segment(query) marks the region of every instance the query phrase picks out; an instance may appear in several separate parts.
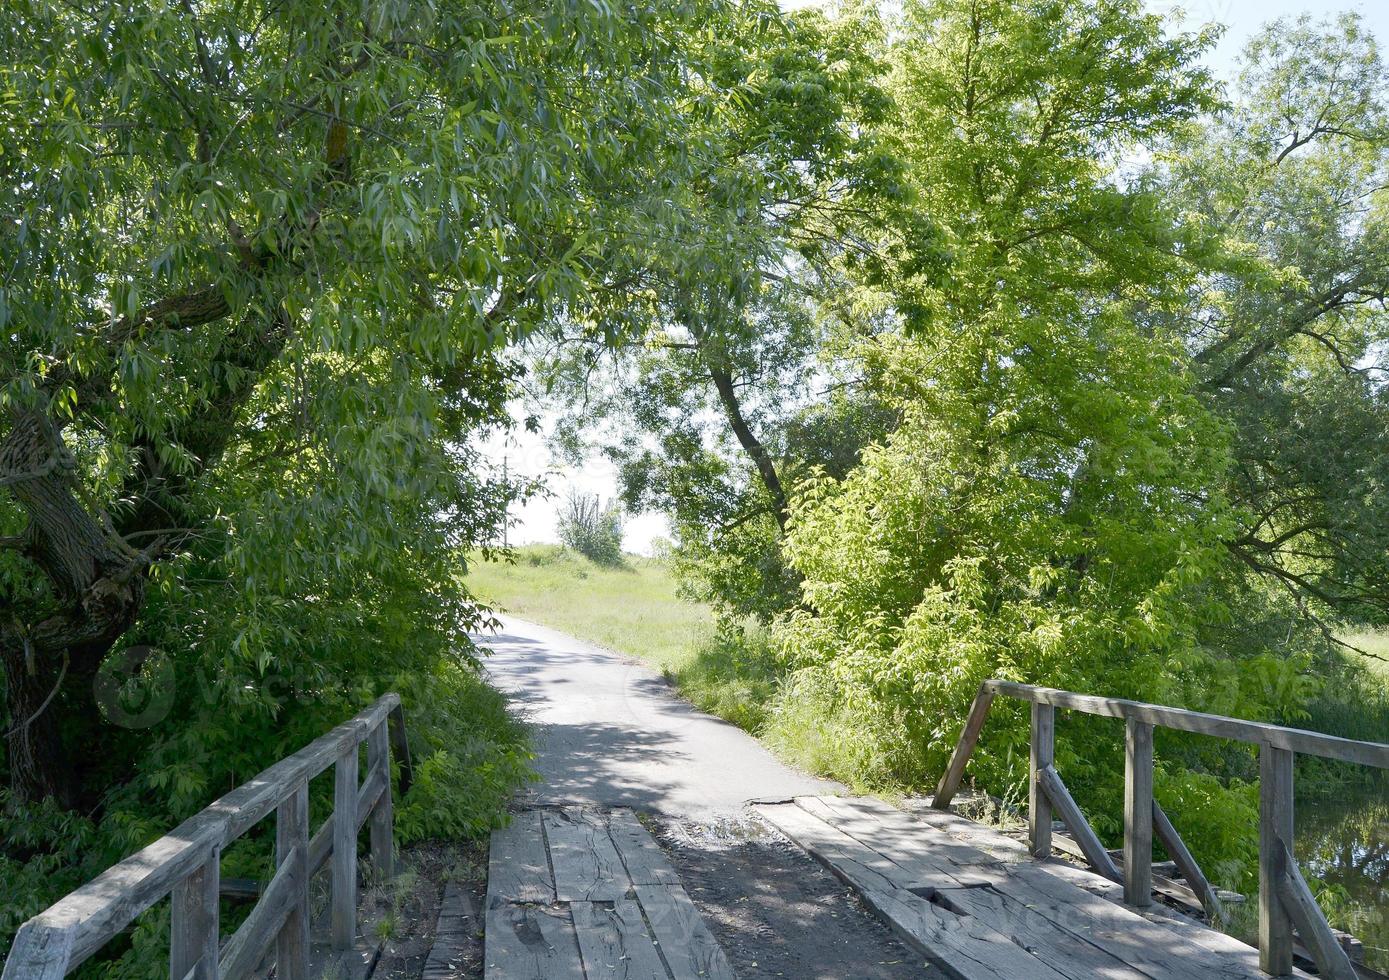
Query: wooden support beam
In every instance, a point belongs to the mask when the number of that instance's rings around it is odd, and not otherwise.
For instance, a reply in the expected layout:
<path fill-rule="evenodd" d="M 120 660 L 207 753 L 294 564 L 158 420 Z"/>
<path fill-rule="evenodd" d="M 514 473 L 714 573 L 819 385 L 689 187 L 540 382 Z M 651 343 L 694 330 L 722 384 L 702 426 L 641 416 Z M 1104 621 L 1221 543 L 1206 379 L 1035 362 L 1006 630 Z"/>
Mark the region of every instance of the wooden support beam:
<path fill-rule="evenodd" d="M 381 730 L 398 746 L 403 787 L 410 774 L 399 695 L 390 692 L 353 717 L 226 794 L 158 840 L 136 852 L 24 923 L 17 931 L 4 964 L 3 980 L 56 980 L 71 973 L 147 909 L 168 896 L 173 898 L 173 929 L 170 953 L 171 975 L 180 980 L 194 980 L 205 975 L 231 980 L 248 975 L 273 944 L 281 950 L 280 978 L 292 980 L 307 973 L 308 881 L 331 854 L 335 821 L 330 817 L 308 842 L 307 782 Z M 221 880 L 208 861 L 270 814 L 277 814 L 276 872 L 262 890 L 257 881 Z M 199 951 L 210 929 L 203 929 L 211 909 L 209 896 L 221 891 L 228 898 L 257 900 L 242 926 L 228 940 L 219 964 Z M 376 817 L 387 829 L 375 828 L 376 840 L 388 833 L 392 811 L 380 803 L 389 794 L 390 766 L 383 766 L 360 788 L 356 810 Z M 353 821 L 354 841 L 361 822 Z"/>
<path fill-rule="evenodd" d="M 1126 764 L 1124 818 L 1124 897 L 1127 904 L 1144 908 L 1152 903 L 1152 870 L 1151 866 L 1153 831 L 1153 725 L 1130 717 L 1126 723 Z"/>
<path fill-rule="evenodd" d="M 1259 934 L 1260 968 L 1274 977 L 1290 974 L 1293 964 L 1293 932 L 1291 919 L 1279 895 L 1278 881 L 1283 866 L 1282 841 L 1293 839 L 1294 823 L 1293 780 L 1293 751 L 1265 744 L 1260 748 L 1259 905 Z"/>
<path fill-rule="evenodd" d="M 359 752 L 356 745 L 340 756 L 335 765 L 334 798 L 331 862 L 331 932 L 332 948 L 341 951 L 351 949 L 356 940 L 357 922 L 357 815 Z"/>
<path fill-rule="evenodd" d="M 299 887 L 297 877 L 291 873 L 297 862 L 297 855 L 292 851 L 290 856 L 281 863 L 265 888 L 261 898 L 222 948 L 219 966 L 220 980 L 241 980 L 251 977 L 269 949 L 275 942 L 296 902 Z"/>
<path fill-rule="evenodd" d="M 74 929 L 46 924 L 31 919 L 19 929 L 11 946 L 1 977 L 5 980 L 63 980 L 73 959 Z"/>
<path fill-rule="evenodd" d="M 967 721 L 953 753 L 947 769 L 938 783 L 932 805 L 936 809 L 946 809 L 957 791 L 962 779 L 966 765 L 978 741 L 994 697 L 994 693 L 981 689 L 973 701 Z"/>
<path fill-rule="evenodd" d="M 1281 870 L 1274 885 L 1281 904 L 1295 923 L 1301 938 L 1311 952 L 1318 969 L 1318 975 L 1333 980 L 1357 980 L 1358 975 L 1347 954 L 1338 941 L 1301 874 L 1287 842 L 1279 840 Z"/>
<path fill-rule="evenodd" d="M 387 727 L 383 724 L 374 729 L 368 737 L 367 747 L 368 769 L 371 773 L 383 773 L 385 782 L 384 789 L 370 811 L 370 843 L 372 860 L 376 870 L 384 879 L 394 878 L 393 825 L 393 802 L 391 790 L 391 753 Z"/>
<path fill-rule="evenodd" d="M 1049 765 L 1039 772 L 1038 784 L 1081 848 L 1087 861 L 1096 872 L 1117 883 L 1122 883 L 1123 877 L 1053 766 Z"/>
<path fill-rule="evenodd" d="M 1217 925 L 1224 923 L 1226 914 L 1223 904 L 1161 806 L 1154 799 L 1152 808 L 1154 830 L 1168 856 L 1172 859 L 1187 885 L 1195 894 L 1211 919 Z"/>
<path fill-rule="evenodd" d="M 1050 855 L 1053 817 L 1052 802 L 1041 785 L 1042 774 L 1053 766 L 1054 758 L 1054 707 L 1034 702 L 1031 707 L 1030 769 L 1029 776 L 1029 844 L 1034 857 L 1046 857 Z"/>
<path fill-rule="evenodd" d="M 288 873 L 294 883 L 289 900 L 289 911 L 276 939 L 276 980 L 309 980 L 309 897 L 307 864 L 309 843 L 308 786 L 305 780 L 279 805 L 277 812 L 276 849 L 277 865 L 289 865 Z"/>
<path fill-rule="evenodd" d="M 178 883 L 172 890 L 170 948 L 170 980 L 184 980 L 191 975 L 196 980 L 216 980 L 219 950 L 220 849 L 213 847 L 202 866 Z"/>

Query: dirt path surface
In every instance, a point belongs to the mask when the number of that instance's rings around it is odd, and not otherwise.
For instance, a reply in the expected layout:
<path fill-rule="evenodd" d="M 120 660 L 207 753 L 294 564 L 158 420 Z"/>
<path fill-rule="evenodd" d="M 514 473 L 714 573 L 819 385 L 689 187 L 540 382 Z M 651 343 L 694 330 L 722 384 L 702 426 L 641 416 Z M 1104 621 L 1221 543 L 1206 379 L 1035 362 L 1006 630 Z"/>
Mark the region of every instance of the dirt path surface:
<path fill-rule="evenodd" d="M 503 632 L 475 638 L 492 653 L 484 663 L 495 684 L 510 694 L 537 727 L 538 768 L 544 781 L 533 789 L 529 804 L 578 803 L 628 807 L 670 815 L 715 817 L 740 811 L 747 799 L 846 792 L 841 785 L 805 776 L 777 761 L 761 744 L 737 727 L 698 710 L 676 696 L 661 675 L 623 656 L 541 626 L 502 616 Z"/>
<path fill-rule="evenodd" d="M 675 820 L 663 821 L 655 834 L 741 980 L 761 980 L 775 978 L 898 980 L 945 977 L 902 943 L 837 878 L 757 817 L 704 823 Z"/>
<path fill-rule="evenodd" d="M 536 726 L 537 767 L 543 779 L 523 802 L 527 805 L 570 803 L 631 807 L 645 818 L 742 980 L 785 977 L 812 980 L 891 980 L 943 976 L 920 961 L 828 871 L 744 808 L 748 800 L 846 792 L 842 785 L 809 777 L 781 764 L 748 734 L 681 701 L 659 674 L 622 656 L 537 625 L 503 616 L 503 631 L 476 639 L 491 651 L 485 665 L 495 684 L 509 693 Z"/>

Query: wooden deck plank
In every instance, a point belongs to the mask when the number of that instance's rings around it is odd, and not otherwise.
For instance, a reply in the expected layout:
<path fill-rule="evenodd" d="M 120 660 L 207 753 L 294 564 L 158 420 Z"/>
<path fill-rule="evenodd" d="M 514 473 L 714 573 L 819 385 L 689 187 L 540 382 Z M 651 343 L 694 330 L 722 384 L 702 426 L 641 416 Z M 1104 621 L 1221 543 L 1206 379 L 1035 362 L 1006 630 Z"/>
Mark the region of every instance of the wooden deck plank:
<path fill-rule="evenodd" d="M 1095 975 L 1079 971 L 1059 972 L 1013 941 L 1011 937 L 994 930 L 974 916 L 958 914 L 901 889 L 891 893 L 870 890 L 861 892 L 865 901 L 881 915 L 902 939 L 952 975 L 969 980 L 1083 980 Z"/>
<path fill-rule="evenodd" d="M 633 884 L 680 885 L 679 876 L 664 855 L 659 846 L 630 810 L 620 809 L 608 813 L 608 832 L 626 869 L 628 877 Z"/>
<path fill-rule="evenodd" d="M 1083 937 L 1154 978 L 1239 978 L 1257 976 L 1248 957 L 1234 957 L 1194 941 L 1193 933 L 1203 928 L 1192 921 L 1187 928 L 1180 928 L 1172 920 L 1154 921 L 1131 908 L 1096 896 L 1093 891 L 1078 887 L 1070 875 L 1051 863 L 1040 863 L 1029 860 L 1001 865 L 1010 880 L 1000 890 L 1038 911 L 1070 933 L 1084 928 Z M 866 836 L 895 855 L 898 849 L 929 849 L 938 843 L 949 849 L 953 860 L 963 860 L 959 840 L 942 840 L 942 833 L 925 827 L 911 816 L 875 799 L 824 800 L 830 810 L 845 816 L 837 826 L 862 840 Z M 1075 873 L 1090 878 L 1100 877 L 1076 867 Z M 1122 886 L 1113 885 L 1113 893 L 1122 901 Z M 1025 846 L 1010 841 L 1025 854 Z"/>
<path fill-rule="evenodd" d="M 896 833 L 891 825 L 884 827 L 892 836 L 881 842 L 877 834 L 884 826 L 883 817 L 875 811 L 860 809 L 852 798 L 797 798 L 796 805 L 876 851 L 888 850 L 877 845 L 891 843 L 890 852 L 883 856 L 902 868 L 903 876 L 898 885 L 908 888 L 925 884 L 949 888 L 952 883 L 939 880 L 942 873 L 953 879 L 955 884 L 966 886 L 981 883 L 996 883 L 1005 863 L 977 848 L 944 835 L 924 835 L 917 832 Z"/>
<path fill-rule="evenodd" d="M 569 904 L 587 980 L 669 980 L 669 975 L 643 917 L 640 906 L 632 899 L 609 903 L 576 902 Z"/>
<path fill-rule="evenodd" d="M 586 980 L 574 927 L 567 907 L 489 901 L 485 919 L 484 950 L 486 980 Z"/>
<path fill-rule="evenodd" d="M 488 907 L 506 902 L 554 904 L 555 890 L 543 837 L 540 811 L 527 811 L 513 816 L 509 825 L 492 832 L 489 853 Z"/>
<path fill-rule="evenodd" d="M 446 884 L 438 912 L 434 939 L 419 980 L 449 980 L 461 973 L 464 960 L 469 947 L 470 935 L 478 928 L 477 914 L 467 891 L 457 882 L 451 881 Z"/>
<path fill-rule="evenodd" d="M 622 860 L 608 831 L 607 821 L 599 813 L 574 808 L 546 811 L 543 818 L 551 863 L 553 867 L 556 899 L 561 902 L 594 901 L 617 901 L 627 897 L 632 885 Z"/>
<path fill-rule="evenodd" d="M 639 902 L 674 980 L 736 980 L 735 974 L 724 953 L 683 888 L 678 885 L 639 885 L 633 886 Z"/>
<path fill-rule="evenodd" d="M 584 806 L 530 811 L 517 816 L 510 827 L 494 833 L 489 865 L 491 872 L 486 913 L 485 977 L 489 980 L 735 980 L 730 964 L 657 843 L 628 809 L 604 813 Z"/>
<path fill-rule="evenodd" d="M 860 885 L 886 891 L 926 882 L 919 875 L 903 868 L 877 851 L 864 845 L 793 803 L 757 806 L 757 812 L 800 847 L 844 877 L 851 877 L 856 887 Z M 943 875 L 934 882 L 940 887 L 952 887 L 960 883 L 952 877 Z"/>
<path fill-rule="evenodd" d="M 973 918 L 995 932 L 1006 935 L 1057 972 L 1070 976 L 1110 978 L 1114 980 L 1153 980 L 1154 973 L 1126 960 L 1101 944 L 1084 928 L 1073 930 L 1060 927 L 1033 902 L 995 886 L 941 890 L 933 899 L 935 903 Z M 1157 975 L 1167 976 L 1165 971 Z"/>
<path fill-rule="evenodd" d="M 1033 863 L 1055 876 L 1110 902 L 1122 903 L 1122 888 L 1113 882 L 1062 859 L 1052 858 L 1036 861 L 1031 858 L 1025 845 L 996 829 L 948 812 L 927 809 L 910 812 L 909 816 L 946 833 L 955 839 L 978 847 L 995 858 L 1010 864 Z M 1149 921 L 1179 928 L 1191 942 L 1216 954 L 1247 975 L 1260 977 L 1257 950 L 1235 938 L 1210 928 L 1181 912 L 1159 903 L 1135 912 Z M 1313 980 L 1307 972 L 1295 968 L 1293 975 L 1304 980 Z"/>
<path fill-rule="evenodd" d="M 758 812 L 863 896 L 903 940 L 942 967 L 969 980 L 994 980 L 998 977 L 1056 980 L 1096 975 L 1079 971 L 1060 972 L 977 918 L 935 904 L 897 884 L 921 869 L 905 872 L 898 864 L 796 805 L 758 806 Z M 957 879 L 940 872 L 938 879 L 943 894 L 974 890 L 960 887 Z M 1120 966 L 1115 960 L 1106 966 Z"/>
<path fill-rule="evenodd" d="M 1088 947 L 1096 947 L 1136 973 L 1121 974 L 1176 980 L 1259 977 L 1253 949 L 1187 919 L 1145 914 L 1096 894 L 1107 891 L 1122 899 L 1122 888 L 1081 869 L 1051 861 L 1033 862 L 1023 844 L 956 816 L 935 811 L 918 820 L 875 799 L 805 798 L 796 801 L 807 814 L 822 819 L 901 871 L 887 876 L 897 885 L 907 885 L 900 874 L 921 875 L 926 888 L 940 888 L 942 876 L 959 876 L 962 884 L 969 883 L 969 875 L 991 881 L 993 887 L 942 892 L 941 896 L 995 930 L 1012 934 L 1025 922 L 1030 942 L 1051 932 L 1053 947 L 1067 950 L 1087 962 L 1095 960 Z M 859 852 L 850 855 L 855 864 L 883 870 L 882 861 Z M 1071 961 L 1046 953 L 1041 957 L 1063 971 Z M 1076 876 L 1104 883 L 1106 890 L 1079 886 Z M 1111 975 L 1096 968 L 1086 975 Z M 869 879 L 866 883 L 881 888 L 882 882 Z"/>

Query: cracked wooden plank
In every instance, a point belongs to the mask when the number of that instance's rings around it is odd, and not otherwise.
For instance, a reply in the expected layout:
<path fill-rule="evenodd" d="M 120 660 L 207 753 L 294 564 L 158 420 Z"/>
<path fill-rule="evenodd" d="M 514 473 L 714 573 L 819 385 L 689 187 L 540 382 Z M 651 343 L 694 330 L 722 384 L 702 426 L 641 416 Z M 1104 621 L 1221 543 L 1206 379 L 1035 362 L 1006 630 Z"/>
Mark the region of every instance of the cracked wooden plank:
<path fill-rule="evenodd" d="M 646 919 L 675 980 L 736 980 L 731 965 L 684 889 L 678 885 L 635 885 L 634 889 Z"/>
<path fill-rule="evenodd" d="M 637 901 L 623 900 L 613 903 L 573 902 L 570 906 L 587 980 L 669 980 L 669 975 Z"/>
<path fill-rule="evenodd" d="M 567 907 L 501 902 L 489 903 L 485 919 L 485 977 L 489 980 L 586 980 L 574 927 Z"/>
<path fill-rule="evenodd" d="M 540 811 L 527 811 L 515 815 L 508 826 L 493 831 L 489 851 L 488 907 L 505 902 L 552 904 L 556 901 L 555 890 L 543 837 Z"/>
<path fill-rule="evenodd" d="M 608 832 L 607 823 L 600 814 L 575 808 L 544 812 L 544 823 L 551 864 L 553 868 L 556 899 L 561 902 L 594 901 L 617 901 L 628 897 L 631 885 L 626 869 Z"/>

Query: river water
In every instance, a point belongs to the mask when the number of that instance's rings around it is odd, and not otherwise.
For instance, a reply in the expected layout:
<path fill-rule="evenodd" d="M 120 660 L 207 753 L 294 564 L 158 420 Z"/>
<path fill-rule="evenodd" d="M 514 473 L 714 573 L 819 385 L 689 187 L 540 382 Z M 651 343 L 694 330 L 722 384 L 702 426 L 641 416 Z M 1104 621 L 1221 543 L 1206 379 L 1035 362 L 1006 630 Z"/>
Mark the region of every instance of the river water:
<path fill-rule="evenodd" d="M 1334 926 L 1356 935 L 1365 945 L 1365 964 L 1389 974 L 1389 796 L 1381 791 L 1358 800 L 1340 804 L 1300 805 L 1297 810 L 1297 858 L 1305 877 L 1319 879 L 1331 893 L 1318 895 Z"/>

